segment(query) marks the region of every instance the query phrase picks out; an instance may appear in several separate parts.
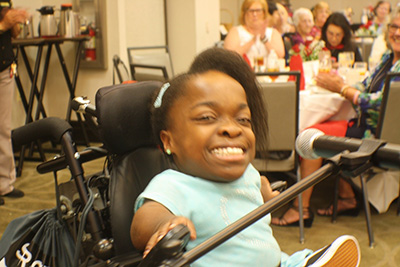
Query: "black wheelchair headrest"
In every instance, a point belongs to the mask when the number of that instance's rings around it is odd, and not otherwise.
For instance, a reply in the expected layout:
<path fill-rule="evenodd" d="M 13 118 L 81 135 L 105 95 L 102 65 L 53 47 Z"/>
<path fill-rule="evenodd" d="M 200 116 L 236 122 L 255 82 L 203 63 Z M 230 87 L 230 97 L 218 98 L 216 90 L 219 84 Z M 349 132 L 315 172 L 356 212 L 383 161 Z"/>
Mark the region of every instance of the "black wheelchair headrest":
<path fill-rule="evenodd" d="M 162 83 L 155 81 L 144 81 L 135 83 L 121 84 L 100 88 L 96 94 L 96 111 L 100 137 L 109 152 L 115 154 L 123 154 L 144 146 L 151 146 L 156 144 L 152 134 L 150 119 L 150 102 L 155 91 L 161 87 Z"/>

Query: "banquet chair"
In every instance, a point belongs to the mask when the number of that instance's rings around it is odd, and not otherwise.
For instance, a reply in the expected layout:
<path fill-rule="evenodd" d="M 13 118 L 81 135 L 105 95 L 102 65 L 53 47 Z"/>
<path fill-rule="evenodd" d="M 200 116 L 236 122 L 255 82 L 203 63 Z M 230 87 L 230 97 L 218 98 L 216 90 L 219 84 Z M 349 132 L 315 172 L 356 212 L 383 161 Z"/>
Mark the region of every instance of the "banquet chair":
<path fill-rule="evenodd" d="M 271 156 L 263 157 L 261 154 L 262 151 L 258 151 L 256 158 L 252 164 L 261 172 L 284 172 L 296 180 L 295 172 L 297 165 L 295 146 L 295 142 L 298 132 L 298 112 L 299 90 L 299 84 L 296 82 L 277 83 L 273 82 L 261 82 L 261 90 L 265 103 L 268 115 L 269 133 L 269 144 L 268 151 Z M 262 76 L 260 73 L 256 75 Z"/>
<path fill-rule="evenodd" d="M 400 128 L 400 109 L 398 106 L 400 99 L 400 81 L 398 81 L 400 77 L 400 73 L 388 73 L 385 82 L 380 110 L 376 132 L 375 138 L 380 139 L 393 144 L 400 144 L 400 136 L 399 132 Z M 388 170 L 377 167 L 373 167 L 360 175 L 360 183 L 359 185 L 352 180 L 347 179 L 356 189 L 360 188 L 363 198 L 363 206 L 365 214 L 370 247 L 373 247 L 374 243 L 374 237 L 372 227 L 370 206 L 368 196 L 367 184 L 374 176 Z M 338 177 L 336 181 L 332 219 L 335 223 L 337 216 L 337 204 L 339 197 L 339 192 L 338 185 L 340 177 Z M 397 202 L 397 215 L 400 215 L 400 197 Z M 400 195 L 400 186 L 399 188 L 399 197 Z"/>
<path fill-rule="evenodd" d="M 174 76 L 173 66 L 168 46 L 150 46 L 146 47 L 127 47 L 129 63 L 131 74 L 132 80 L 141 81 L 153 80 L 164 81 Z"/>
<path fill-rule="evenodd" d="M 113 84 L 119 83 L 122 83 L 126 81 L 130 80 L 130 77 L 128 69 L 125 64 L 118 55 L 114 55 L 113 58 Z"/>
<path fill-rule="evenodd" d="M 300 72 L 297 71 L 293 72 L 277 72 L 255 73 L 261 81 L 260 87 L 265 103 L 268 115 L 269 135 L 269 139 L 268 154 L 263 151 L 257 151 L 256 157 L 252 163 L 256 169 L 262 173 L 283 173 L 293 182 L 298 182 L 300 178 L 297 174 L 298 162 L 298 157 L 295 148 L 295 141 L 298 134 L 298 127 L 299 123 L 298 119 L 299 103 L 300 77 Z M 289 75 L 296 80 L 283 83 L 277 82 L 262 82 L 263 77 L 271 75 L 279 76 L 282 75 Z M 300 243 L 304 243 L 304 227 L 303 220 L 300 220 Z M 299 195 L 299 206 L 301 207 L 302 203 L 301 195 Z M 300 208 L 301 218 L 303 210 Z"/>

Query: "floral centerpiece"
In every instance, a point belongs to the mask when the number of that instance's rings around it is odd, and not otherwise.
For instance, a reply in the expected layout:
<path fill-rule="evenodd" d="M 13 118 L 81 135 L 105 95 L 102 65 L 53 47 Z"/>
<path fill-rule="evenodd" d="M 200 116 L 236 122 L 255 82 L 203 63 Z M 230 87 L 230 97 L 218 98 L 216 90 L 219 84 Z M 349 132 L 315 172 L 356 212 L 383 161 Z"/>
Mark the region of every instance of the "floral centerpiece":
<path fill-rule="evenodd" d="M 300 55 L 303 61 L 303 62 L 308 61 L 318 60 L 318 56 L 319 52 L 323 50 L 328 50 L 325 46 L 325 42 L 321 40 L 311 40 L 313 41 L 308 41 L 304 44 L 300 43 L 293 46 L 289 51 L 290 58 L 294 55 Z"/>
<path fill-rule="evenodd" d="M 355 35 L 358 36 L 376 36 L 377 34 L 379 25 L 372 22 L 372 19 L 365 24 L 362 25 L 356 30 Z"/>

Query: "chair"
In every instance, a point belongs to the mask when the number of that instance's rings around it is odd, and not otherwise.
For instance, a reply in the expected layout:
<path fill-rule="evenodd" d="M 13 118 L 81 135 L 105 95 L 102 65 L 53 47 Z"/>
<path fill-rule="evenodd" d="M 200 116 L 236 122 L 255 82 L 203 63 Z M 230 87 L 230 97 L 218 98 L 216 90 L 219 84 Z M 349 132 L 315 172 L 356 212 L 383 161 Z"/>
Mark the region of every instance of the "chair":
<path fill-rule="evenodd" d="M 400 78 L 400 73 L 388 73 L 385 81 L 379 117 L 376 132 L 376 138 L 394 144 L 400 144 L 400 137 L 399 133 L 400 125 L 399 119 L 400 115 L 400 109 L 398 106 L 400 99 L 400 82 L 395 80 Z M 364 172 L 360 177 L 361 190 L 363 195 L 363 203 L 366 219 L 368 235 L 369 235 L 369 244 L 372 248 L 374 244 L 374 239 L 371 221 L 371 214 L 368 197 L 367 182 L 377 174 L 385 171 L 383 168 L 374 167 Z M 338 189 L 338 177 L 336 184 L 335 193 L 334 208 L 332 217 L 332 221 L 336 221 L 337 213 L 337 206 L 339 190 Z M 397 202 L 397 215 L 400 215 L 400 197 Z M 354 182 L 350 180 L 350 183 L 354 185 Z"/>
<path fill-rule="evenodd" d="M 281 152 L 284 156 L 280 158 L 279 155 L 276 157 L 261 158 L 258 154 L 252 164 L 261 172 L 291 172 L 296 170 L 295 149 L 294 151 L 296 137 L 298 132 L 298 97 L 299 91 L 296 82 L 288 82 L 286 83 L 261 83 L 261 91 L 267 106 L 269 130 L 269 153 L 273 154 Z M 285 156 L 286 152 L 290 152 L 288 156 Z"/>
<path fill-rule="evenodd" d="M 114 55 L 113 58 L 113 84 L 116 84 L 116 77 L 114 76 L 117 76 L 119 84 L 127 81 L 130 80 L 129 73 L 129 72 L 125 64 L 118 55 Z"/>
<path fill-rule="evenodd" d="M 141 81 L 152 80 L 164 81 L 174 76 L 173 66 L 168 46 L 150 46 L 148 47 L 130 47 L 127 49 L 131 74 L 133 80 Z"/>
<path fill-rule="evenodd" d="M 268 172 L 280 172 L 286 174 L 294 181 L 299 181 L 299 177 L 297 176 L 298 158 L 295 148 L 295 141 L 298 134 L 299 88 L 300 90 L 300 72 L 273 72 L 269 73 L 257 73 L 256 76 L 283 75 L 290 75 L 295 78 L 295 82 L 290 81 L 285 83 L 272 82 L 270 83 L 261 83 L 261 89 L 266 105 L 268 114 L 269 134 L 269 152 L 270 156 L 266 158 L 257 153 L 255 160 L 252 162 L 256 169 L 263 173 Z M 300 222 L 300 242 L 304 243 L 304 226 L 302 220 Z M 299 202 L 302 207 L 301 195 L 299 195 Z M 302 209 L 301 207 L 300 210 L 300 215 L 302 219 Z M 283 157 L 280 155 L 288 155 Z"/>

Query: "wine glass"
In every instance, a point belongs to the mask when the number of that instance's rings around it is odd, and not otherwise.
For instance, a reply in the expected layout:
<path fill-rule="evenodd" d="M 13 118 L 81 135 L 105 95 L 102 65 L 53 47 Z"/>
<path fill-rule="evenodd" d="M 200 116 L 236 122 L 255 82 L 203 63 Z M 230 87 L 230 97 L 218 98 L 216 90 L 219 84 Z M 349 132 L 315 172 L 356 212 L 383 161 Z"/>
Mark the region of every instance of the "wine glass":
<path fill-rule="evenodd" d="M 340 52 L 338 57 L 339 67 L 339 68 L 343 67 L 347 68 L 351 68 L 353 66 L 355 59 L 355 57 L 354 52 Z"/>
<path fill-rule="evenodd" d="M 347 51 L 350 65 L 351 68 L 354 64 L 355 60 L 355 53 L 353 52 L 348 52 Z"/>

